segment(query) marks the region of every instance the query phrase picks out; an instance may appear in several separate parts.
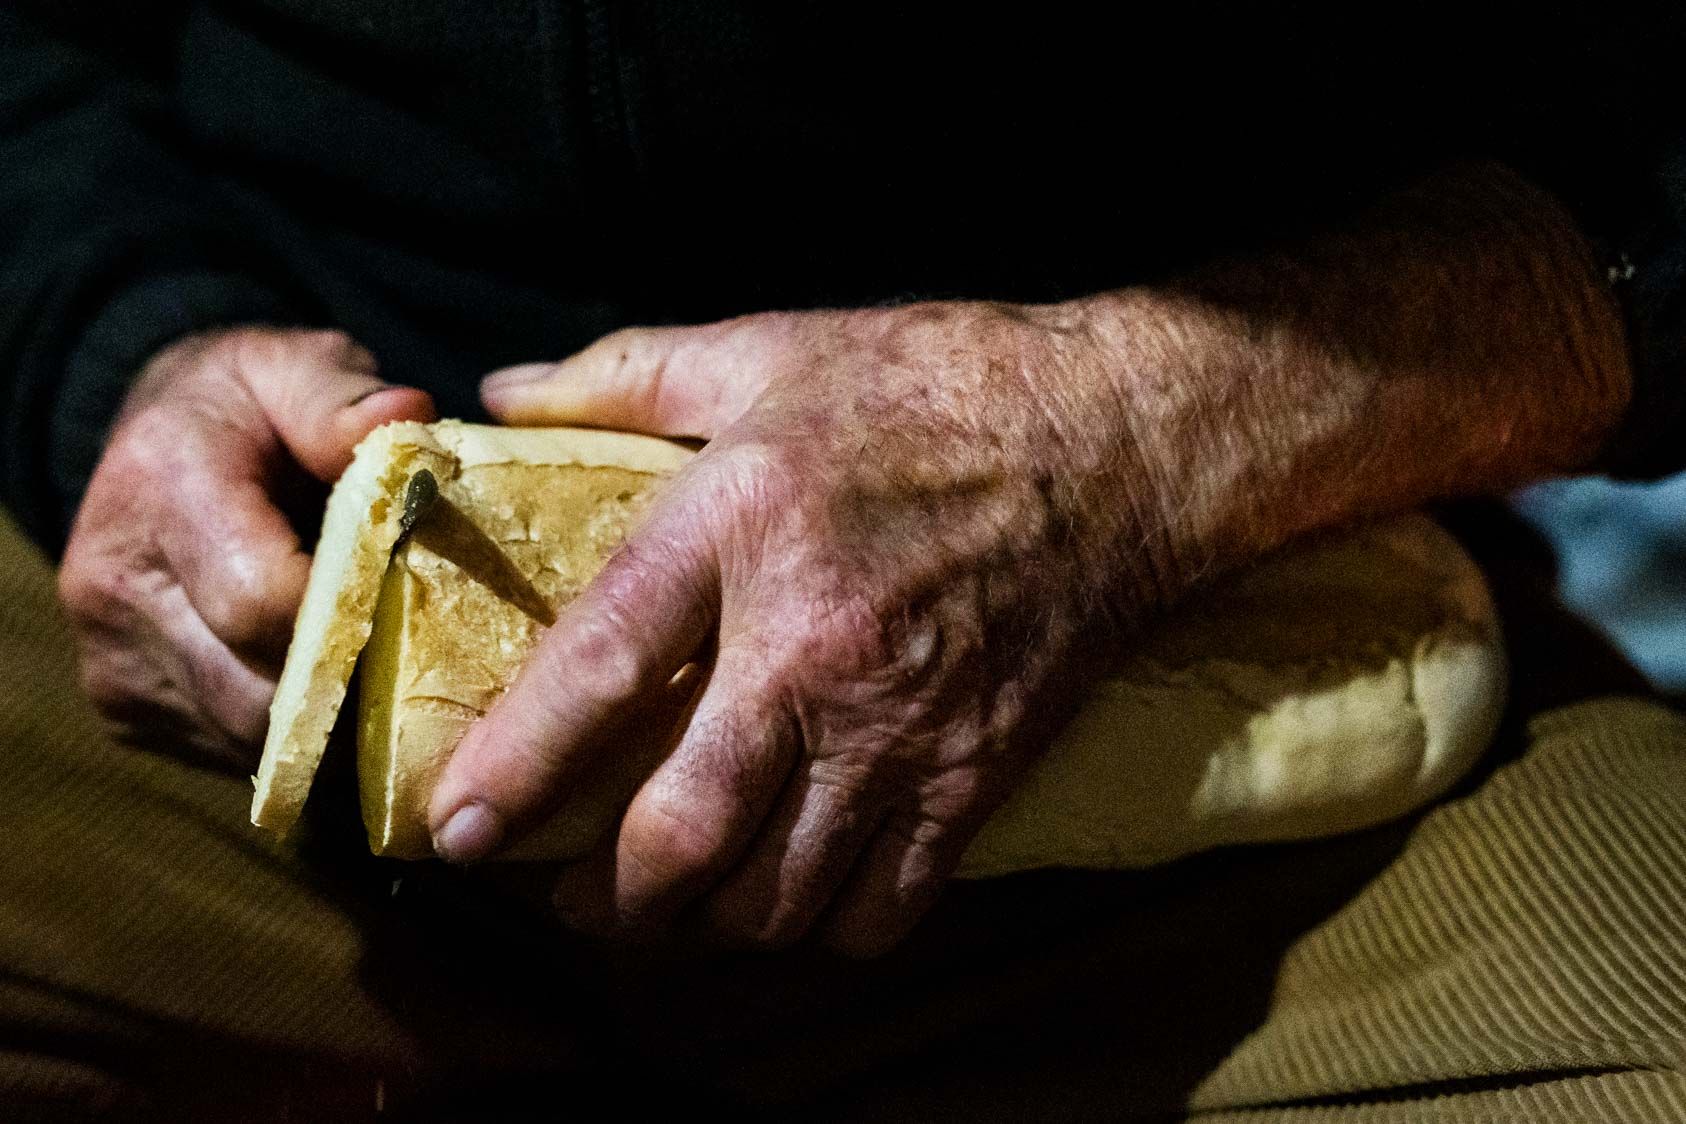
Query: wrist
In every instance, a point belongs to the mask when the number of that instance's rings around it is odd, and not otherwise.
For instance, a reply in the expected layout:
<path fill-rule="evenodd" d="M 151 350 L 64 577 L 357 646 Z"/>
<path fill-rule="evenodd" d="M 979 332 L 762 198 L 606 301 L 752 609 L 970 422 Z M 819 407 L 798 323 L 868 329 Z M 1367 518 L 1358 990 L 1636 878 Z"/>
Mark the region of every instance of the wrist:
<path fill-rule="evenodd" d="M 1620 319 L 1581 236 L 1553 200 L 1512 177 L 1498 174 L 1447 179 L 1403 196 L 1393 209 L 1294 253 L 1226 265 L 1177 284 L 1099 294 L 1064 307 L 1061 315 L 1085 324 L 1114 390 L 1115 407 L 1163 507 L 1168 551 L 1199 576 L 1249 560 L 1299 534 L 1462 495 L 1502 493 L 1529 480 L 1585 465 L 1607 439 L 1628 400 L 1630 384 Z M 1426 213 L 1441 223 L 1411 231 Z"/>
<path fill-rule="evenodd" d="M 1288 436 L 1269 423 L 1284 413 L 1270 403 L 1258 350 L 1213 310 L 1170 290 L 1140 287 L 1097 294 L 1061 305 L 1059 315 L 1085 340 L 1104 422 L 1096 428 L 1111 437 L 1106 502 L 1128 513 L 1128 532 L 1121 546 L 1132 554 L 1117 564 L 1140 571 L 1151 609 L 1164 608 L 1194 584 L 1273 549 L 1297 532 L 1286 497 L 1295 457 Z"/>

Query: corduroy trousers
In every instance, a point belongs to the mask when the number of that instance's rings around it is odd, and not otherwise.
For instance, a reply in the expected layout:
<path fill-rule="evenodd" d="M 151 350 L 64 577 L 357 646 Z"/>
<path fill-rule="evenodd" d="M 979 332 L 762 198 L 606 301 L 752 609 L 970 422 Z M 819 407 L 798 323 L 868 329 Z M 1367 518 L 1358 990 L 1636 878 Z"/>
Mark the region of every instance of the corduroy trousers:
<path fill-rule="evenodd" d="M 72 643 L 54 603 L 51 566 L 5 523 L 0 536 L 0 1119 L 412 1120 L 593 1119 L 729 1110 L 739 1118 L 826 1120 L 1686 1121 L 1686 722 L 1569 622 L 1525 607 L 1545 586 L 1535 554 L 1478 531 L 1485 514 L 1456 516 L 1499 589 L 1517 669 L 1509 719 L 1491 758 L 1452 796 L 1406 820 L 1340 839 L 1230 850 L 1135 874 L 1047 873 L 955 886 L 903 947 L 876 962 L 846 962 L 806 948 L 760 955 L 593 946 L 559 929 L 539 906 L 542 870 L 461 871 L 372 860 L 332 818 L 285 847 L 248 827 L 248 778 L 114 742 L 76 689 Z"/>

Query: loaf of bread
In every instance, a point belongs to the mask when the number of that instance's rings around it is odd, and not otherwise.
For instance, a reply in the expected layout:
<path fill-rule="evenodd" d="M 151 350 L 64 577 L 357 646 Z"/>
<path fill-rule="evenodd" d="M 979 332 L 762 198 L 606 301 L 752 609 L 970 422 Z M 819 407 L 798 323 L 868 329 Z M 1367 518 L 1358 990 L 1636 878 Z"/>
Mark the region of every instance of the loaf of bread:
<path fill-rule="evenodd" d="M 1299 544 L 1195 595 L 1135 644 L 968 849 L 960 874 L 979 878 L 1044 866 L 1112 868 L 1148 865 L 1220 845 L 1320 836 L 1365 827 L 1414 809 L 1454 784 L 1488 745 L 1503 707 L 1505 668 L 1495 612 L 1480 573 L 1451 537 L 1424 516 L 1411 515 Z M 443 422 L 383 427 L 366 441 L 334 494 L 271 719 L 253 812 L 253 822 L 283 832 L 297 818 L 362 646 L 357 756 L 364 819 L 373 851 L 404 859 L 432 855 L 425 813 L 433 784 L 463 732 L 504 692 L 545 627 L 511 585 L 520 578 L 553 608 L 567 604 L 618 546 L 652 495 L 692 454 L 681 445 L 639 436 L 570 429 L 513 430 Z M 510 858 L 578 857 L 606 832 L 664 751 L 663 729 L 628 730 L 624 750 L 602 764 Z M 403 487 L 420 466 L 434 473 L 442 496 L 502 550 L 519 575 L 475 567 L 434 534 L 399 538 Z"/>

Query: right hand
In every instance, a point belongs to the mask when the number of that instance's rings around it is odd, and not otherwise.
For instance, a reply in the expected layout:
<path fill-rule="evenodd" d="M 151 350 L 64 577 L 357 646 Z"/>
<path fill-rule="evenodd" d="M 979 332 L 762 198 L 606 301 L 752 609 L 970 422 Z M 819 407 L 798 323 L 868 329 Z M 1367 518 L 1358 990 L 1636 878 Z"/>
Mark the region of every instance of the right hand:
<path fill-rule="evenodd" d="M 434 406 L 425 391 L 389 385 L 375 375 L 375 358 L 341 332 L 255 328 L 226 329 L 187 337 L 158 352 L 138 378 L 115 425 L 77 515 L 60 570 L 58 588 L 79 643 L 82 685 L 95 704 L 131 740 L 189 748 L 246 768 L 253 762 L 311 562 L 283 508 L 314 480 L 330 484 L 349 464 L 354 446 L 376 426 L 392 420 L 432 420 Z"/>

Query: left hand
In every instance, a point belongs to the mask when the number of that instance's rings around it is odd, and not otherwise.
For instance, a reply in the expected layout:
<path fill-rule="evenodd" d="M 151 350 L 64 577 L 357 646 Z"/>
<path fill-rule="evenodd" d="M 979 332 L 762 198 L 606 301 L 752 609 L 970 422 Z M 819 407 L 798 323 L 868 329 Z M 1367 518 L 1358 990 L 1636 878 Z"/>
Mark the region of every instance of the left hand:
<path fill-rule="evenodd" d="M 632 801 L 616 837 L 562 876 L 557 905 L 572 923 L 598 932 L 650 936 L 687 913 L 722 940 L 765 947 L 788 944 L 815 928 L 840 952 L 871 955 L 896 943 L 933 901 L 973 835 L 1053 736 L 1050 721 L 1098 669 L 1092 653 L 1187 584 L 1169 472 L 1143 430 L 1157 414 L 1127 392 L 1079 307 L 938 303 L 879 310 L 757 315 L 710 326 L 619 331 L 565 362 L 516 368 L 487 380 L 482 395 L 492 413 L 509 424 L 581 424 L 710 439 L 585 593 L 565 610 L 508 694 L 464 738 L 435 793 L 430 814 L 439 852 L 459 862 L 484 857 L 534 824 L 611 740 L 617 720 L 644 707 L 687 661 L 707 660 L 707 685 L 676 749 Z"/>

